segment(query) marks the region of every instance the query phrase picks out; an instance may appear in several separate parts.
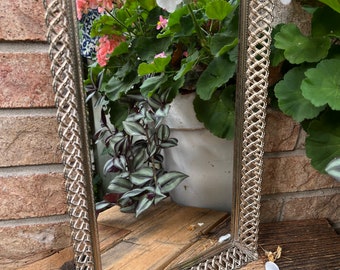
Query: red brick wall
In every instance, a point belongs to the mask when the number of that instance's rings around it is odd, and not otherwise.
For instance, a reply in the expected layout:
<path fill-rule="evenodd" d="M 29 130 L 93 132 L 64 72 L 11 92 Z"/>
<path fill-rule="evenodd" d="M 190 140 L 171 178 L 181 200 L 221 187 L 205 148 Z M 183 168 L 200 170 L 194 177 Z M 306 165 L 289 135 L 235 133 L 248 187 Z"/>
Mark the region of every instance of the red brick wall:
<path fill-rule="evenodd" d="M 70 234 L 65 191 L 60 152 L 58 148 L 59 140 L 57 133 L 56 110 L 54 106 L 54 96 L 51 85 L 50 64 L 48 56 L 48 45 L 45 38 L 44 11 L 42 1 L 34 0 L 12 1 L 0 1 L 0 7 L 2 11 L 0 15 L 0 157 L 0 196 L 1 200 L 0 217 L 0 269 L 17 269 L 22 265 L 36 261 L 70 245 Z"/>
<path fill-rule="evenodd" d="M 305 138 L 305 134 L 301 127 L 290 118 L 277 111 L 269 110 L 267 120 L 263 181 L 262 190 L 261 222 L 322 218 L 327 218 L 336 230 L 340 231 L 340 184 L 327 175 L 321 175 L 311 167 L 309 159 L 306 157 L 304 144 Z M 274 9 L 274 24 L 285 22 L 292 22 L 298 25 L 300 29 L 303 33 L 308 34 L 310 30 L 311 15 L 304 11 L 298 3 L 294 1 L 288 6 L 280 4 L 278 0 Z"/>
<path fill-rule="evenodd" d="M 322 175 L 312 168 L 309 160 L 306 156 L 304 146 L 305 134 L 299 125 L 290 118 L 277 111 L 269 110 L 267 120 L 263 181 L 262 188 L 261 222 L 323 218 L 327 218 L 333 225 L 336 229 L 340 229 L 340 183 L 327 175 Z"/>

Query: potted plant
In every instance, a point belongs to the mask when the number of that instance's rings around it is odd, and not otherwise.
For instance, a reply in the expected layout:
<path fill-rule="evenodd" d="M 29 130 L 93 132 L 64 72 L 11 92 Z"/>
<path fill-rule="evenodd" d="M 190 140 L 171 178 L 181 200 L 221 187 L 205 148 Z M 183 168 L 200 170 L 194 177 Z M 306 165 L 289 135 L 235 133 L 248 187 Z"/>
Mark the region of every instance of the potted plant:
<path fill-rule="evenodd" d="M 177 144 L 177 140 L 171 138 L 168 126 L 161 121 L 168 113 L 172 101 L 183 94 L 195 93 L 191 99 L 197 119 L 216 136 L 226 139 L 232 139 L 234 131 L 234 100 L 238 34 L 238 1 L 214 0 L 181 1 L 141 0 L 111 1 L 77 0 L 78 18 L 93 8 L 98 8 L 101 15 L 95 19 L 91 27 L 91 38 L 98 38 L 95 62 L 88 68 L 88 79 L 84 82 L 89 99 L 95 95 L 100 95 L 97 104 L 102 110 L 102 128 L 96 134 L 98 139 L 104 139 L 106 150 L 111 156 L 105 167 L 105 171 L 115 173 L 109 186 L 109 192 L 120 193 L 119 203 L 125 211 L 145 209 L 153 203 L 157 202 L 187 176 L 178 172 L 175 178 L 156 184 L 153 187 L 149 178 L 163 177 L 163 173 L 167 173 L 162 164 L 163 158 L 163 149 Z M 127 161 L 138 154 L 137 147 L 143 147 L 149 158 L 152 152 L 157 166 L 149 160 L 141 167 L 147 175 L 140 174 L 139 180 L 131 179 L 137 168 L 126 167 Z M 164 182 L 173 184 L 164 192 L 157 190 Z M 117 145 L 117 140 L 123 136 L 129 143 Z M 122 151 L 130 151 L 129 157 L 121 160 Z M 152 134 L 159 140 L 155 142 L 145 137 Z M 150 164 L 152 168 L 157 167 L 157 173 L 151 177 Z M 138 140 L 142 140 L 139 145 L 134 145 Z M 150 181 L 143 182 L 146 176 Z M 204 179 L 208 184 L 211 179 Z M 142 206 L 138 206 L 141 201 L 144 201 Z M 203 141 L 203 145 L 208 143 Z"/>
<path fill-rule="evenodd" d="M 340 41 L 340 5 L 339 1 L 322 0 L 318 1 L 300 1 L 306 11 L 312 14 L 310 35 L 303 35 L 295 24 L 290 23 L 277 25 L 273 32 L 273 43 L 271 64 L 280 68 L 283 78 L 274 87 L 274 92 L 277 99 L 279 109 L 301 124 L 307 134 L 306 143 L 306 154 L 311 160 L 312 166 L 322 173 L 326 172 L 326 166 L 332 160 L 340 156 Z"/>

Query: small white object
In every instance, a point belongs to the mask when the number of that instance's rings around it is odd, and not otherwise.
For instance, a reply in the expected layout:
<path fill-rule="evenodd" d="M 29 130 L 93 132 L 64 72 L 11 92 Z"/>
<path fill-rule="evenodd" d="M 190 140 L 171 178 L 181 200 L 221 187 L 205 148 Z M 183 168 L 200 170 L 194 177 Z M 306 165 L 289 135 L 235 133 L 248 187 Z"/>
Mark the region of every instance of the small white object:
<path fill-rule="evenodd" d="M 265 263 L 265 270 L 279 270 L 279 267 L 273 262 L 269 261 Z"/>
<path fill-rule="evenodd" d="M 287 5 L 291 3 L 291 0 L 280 0 L 280 1 L 283 5 Z"/>
<path fill-rule="evenodd" d="M 222 236 L 221 236 L 218 241 L 220 243 L 221 243 L 229 239 L 230 239 L 231 235 L 232 234 L 227 234 Z"/>
<path fill-rule="evenodd" d="M 204 226 L 204 223 L 198 223 L 198 227 L 199 225 L 200 227 Z"/>

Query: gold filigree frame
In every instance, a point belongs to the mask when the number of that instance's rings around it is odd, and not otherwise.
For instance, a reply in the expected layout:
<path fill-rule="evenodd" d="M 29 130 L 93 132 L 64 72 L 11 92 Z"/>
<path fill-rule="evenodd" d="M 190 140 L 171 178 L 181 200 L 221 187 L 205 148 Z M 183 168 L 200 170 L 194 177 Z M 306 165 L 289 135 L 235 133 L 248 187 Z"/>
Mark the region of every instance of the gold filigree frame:
<path fill-rule="evenodd" d="M 264 132 L 265 125 L 269 59 L 271 38 L 271 27 L 273 7 L 273 0 L 240 0 L 239 47 L 236 118 L 236 128 L 234 154 L 234 168 L 232 224 L 232 237 L 230 241 L 219 248 L 201 256 L 197 264 L 197 258 L 180 266 L 181 269 L 236 269 L 257 258 L 259 217 L 263 158 Z M 98 234 L 93 200 L 90 157 L 89 146 L 87 134 L 86 112 L 84 99 L 82 79 L 82 65 L 79 52 L 79 46 L 75 0 L 44 0 L 46 11 L 46 23 L 48 30 L 47 36 L 50 47 L 51 70 L 53 77 L 53 86 L 56 96 L 57 115 L 63 160 L 73 246 L 75 256 L 74 260 L 77 269 L 101 269 Z"/>

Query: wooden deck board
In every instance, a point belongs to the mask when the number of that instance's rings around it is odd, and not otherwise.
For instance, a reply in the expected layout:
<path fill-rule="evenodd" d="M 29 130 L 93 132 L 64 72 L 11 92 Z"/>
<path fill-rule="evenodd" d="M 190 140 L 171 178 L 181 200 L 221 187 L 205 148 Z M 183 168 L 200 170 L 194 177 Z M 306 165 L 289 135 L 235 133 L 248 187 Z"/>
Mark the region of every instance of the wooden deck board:
<path fill-rule="evenodd" d="M 282 258 L 276 261 L 281 270 L 296 270 L 300 269 L 317 270 L 340 270 L 340 235 L 337 234 L 325 219 L 320 220 L 312 220 L 292 221 L 264 224 L 260 224 L 259 239 L 259 243 L 262 248 L 269 251 L 275 251 L 279 244 L 282 248 Z M 263 259 L 264 257 L 264 251 L 260 249 L 259 252 Z"/>
<path fill-rule="evenodd" d="M 166 200 L 157 206 L 151 209 L 137 219 L 133 214 L 125 214 L 120 212 L 118 207 L 114 207 L 100 214 L 98 218 L 98 224 L 129 231 L 131 232 L 122 237 L 121 241 L 102 254 L 102 262 L 104 270 L 122 269 L 164 269 L 167 265 L 196 242 L 202 240 L 202 236 L 210 233 L 222 220 L 226 219 L 227 213 L 205 209 L 179 206 L 169 200 Z M 209 246 L 210 240 L 205 239 Z M 201 250 L 196 250 L 196 255 Z"/>
<path fill-rule="evenodd" d="M 229 217 L 226 213 L 202 209 L 179 206 L 168 201 L 150 210 L 137 220 L 133 215 L 121 214 L 118 208 L 112 208 L 100 214 L 98 223 L 103 270 L 161 270 L 168 269 L 191 257 L 195 257 L 203 251 L 212 247 L 217 247 L 217 238 L 231 231 L 226 224 Z M 266 257 L 262 248 L 268 251 L 275 251 L 279 244 L 282 248 L 282 257 L 276 261 L 281 270 L 340 270 L 340 238 L 326 220 L 304 220 L 302 221 L 294 221 L 260 224 L 259 235 L 259 260 L 251 263 L 241 269 L 244 270 L 263 270 Z M 72 260 L 73 253 L 71 246 L 49 257 L 19 269 L 26 270 L 44 269 L 49 270 L 59 269 L 66 262 Z M 205 223 L 200 227 L 198 223 Z M 69 262 L 71 268 L 73 263 Z"/>

